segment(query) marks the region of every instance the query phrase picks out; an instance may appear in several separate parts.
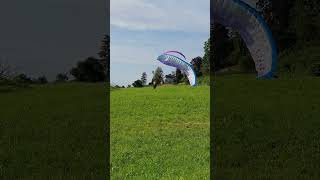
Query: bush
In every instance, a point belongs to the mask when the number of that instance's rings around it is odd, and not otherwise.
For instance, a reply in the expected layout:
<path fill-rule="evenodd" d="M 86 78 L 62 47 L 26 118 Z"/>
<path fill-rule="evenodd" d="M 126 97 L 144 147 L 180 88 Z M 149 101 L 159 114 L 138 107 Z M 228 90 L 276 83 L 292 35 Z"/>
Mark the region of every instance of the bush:
<path fill-rule="evenodd" d="M 44 76 L 40 76 L 37 81 L 39 84 L 47 84 L 48 82 L 47 78 Z"/>
<path fill-rule="evenodd" d="M 64 74 L 60 73 L 58 74 L 57 74 L 56 78 L 56 82 L 64 82 L 68 81 L 68 77 L 67 74 Z"/>
<path fill-rule="evenodd" d="M 20 74 L 18 75 L 14 78 L 14 82 L 15 81 L 18 83 L 31 84 L 32 83 L 32 79 L 28 77 L 26 77 L 28 76 L 24 74 Z"/>
<path fill-rule="evenodd" d="M 320 76 L 320 62 L 316 63 L 313 63 L 311 69 L 312 74 L 316 76 Z"/>
<path fill-rule="evenodd" d="M 134 87 L 139 87 L 137 88 L 143 87 L 143 82 L 141 80 L 137 80 L 131 85 Z"/>
<path fill-rule="evenodd" d="M 85 60 L 80 62 L 78 62 L 77 67 L 71 69 L 70 73 L 79 81 L 90 82 L 101 82 L 106 80 L 107 76 L 105 67 L 101 64 L 100 60 L 93 57 L 90 57 Z"/>
<path fill-rule="evenodd" d="M 197 84 L 200 85 L 210 85 L 210 77 L 211 76 L 208 75 L 204 76 L 197 78 Z"/>
<path fill-rule="evenodd" d="M 303 47 L 298 46 L 281 53 L 280 56 L 279 60 L 280 70 L 282 72 L 299 75 L 312 75 L 319 76 L 319 68 L 320 61 L 319 63 L 320 55 L 320 46 L 315 44 L 312 44 L 307 46 Z"/>
<path fill-rule="evenodd" d="M 185 83 L 186 84 L 190 84 L 188 79 L 186 75 L 185 74 L 181 80 L 181 82 Z"/>

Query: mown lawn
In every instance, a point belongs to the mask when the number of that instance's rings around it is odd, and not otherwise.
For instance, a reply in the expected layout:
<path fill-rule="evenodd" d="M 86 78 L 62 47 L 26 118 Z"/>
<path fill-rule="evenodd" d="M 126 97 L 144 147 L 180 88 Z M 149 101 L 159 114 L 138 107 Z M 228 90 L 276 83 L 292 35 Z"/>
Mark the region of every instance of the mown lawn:
<path fill-rule="evenodd" d="M 111 92 L 111 154 L 112 168 L 111 173 L 112 179 L 208 179 L 210 174 L 209 169 L 209 150 L 210 146 L 209 123 L 210 105 L 209 86 L 201 86 L 193 88 L 188 86 L 162 86 L 155 89 L 149 88 L 135 88 L 115 90 Z"/>
<path fill-rule="evenodd" d="M 70 83 L 66 84 L 54 84 L 29 88 L 14 89 L 13 91 L 5 91 L 0 93 L 0 179 L 15 179 L 19 180 L 38 179 L 105 179 L 107 172 L 107 165 L 106 161 L 107 157 L 106 149 L 108 148 L 106 138 L 106 112 L 107 105 L 105 87 L 103 84 L 93 84 Z"/>
<path fill-rule="evenodd" d="M 319 179 L 320 159 L 320 78 L 309 78 L 281 79 L 269 81 L 257 81 L 253 75 L 228 75 L 216 77 L 215 93 L 210 95 L 208 86 L 191 87 L 187 86 L 162 86 L 156 89 L 148 88 L 135 89 L 137 88 L 111 90 L 111 143 L 112 179 L 209 179 L 209 130 L 210 96 L 214 99 L 215 121 L 214 134 L 216 138 L 215 163 L 216 179 Z M 87 84 L 71 83 L 65 84 L 38 86 L 0 92 L 0 179 L 104 179 L 106 172 L 107 147 L 106 134 L 106 95 L 104 84 Z"/>
<path fill-rule="evenodd" d="M 259 81 L 255 79 L 254 75 L 229 75 L 225 76 L 217 76 L 216 82 L 215 94 L 211 95 L 214 99 L 214 106 L 216 114 L 214 132 L 216 144 L 215 154 L 216 162 L 216 179 L 299 179 L 320 179 L 320 78 L 314 78 L 308 77 L 291 79 L 287 78 L 281 78 L 277 80 L 267 81 Z"/>

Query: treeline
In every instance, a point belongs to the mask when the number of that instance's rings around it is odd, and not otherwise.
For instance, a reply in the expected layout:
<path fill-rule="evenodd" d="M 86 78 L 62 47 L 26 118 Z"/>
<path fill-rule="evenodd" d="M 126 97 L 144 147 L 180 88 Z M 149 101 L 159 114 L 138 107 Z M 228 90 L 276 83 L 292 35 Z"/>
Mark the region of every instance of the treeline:
<path fill-rule="evenodd" d="M 101 42 L 100 51 L 96 54 L 98 54 L 98 58 L 93 57 L 89 57 L 82 61 L 79 61 L 75 67 L 74 67 L 70 70 L 70 74 L 75 78 L 75 81 L 88 82 L 110 82 L 110 39 L 109 35 L 105 35 L 102 41 Z"/>
<path fill-rule="evenodd" d="M 257 4 L 257 8 L 268 24 L 272 32 L 277 45 L 279 57 L 278 73 L 290 73 L 297 74 L 301 73 L 313 75 L 320 75 L 320 13 L 320 1 L 316 0 L 283 0 L 279 1 L 275 0 L 260 0 Z M 237 32 L 232 29 L 223 26 L 219 24 L 214 24 L 212 28 L 213 45 L 217 45 L 217 47 L 213 47 L 214 51 L 212 55 L 214 63 L 215 71 L 220 71 L 227 68 L 241 72 L 255 72 L 255 67 L 252 58 L 246 46 Z"/>
<path fill-rule="evenodd" d="M 153 74 L 151 82 L 147 84 L 147 76 L 146 72 L 143 72 L 141 78 L 137 80 L 132 83 L 132 87 L 136 87 L 153 86 L 155 89 L 158 85 L 163 84 L 178 84 L 182 83 L 189 84 L 189 81 L 185 74 L 184 74 L 178 69 L 166 75 L 164 73 L 161 67 L 157 67 L 152 73 Z M 203 56 L 205 57 L 201 57 L 199 56 L 197 57 L 192 59 L 190 63 L 192 65 L 198 79 L 199 78 L 210 75 L 209 74 L 209 69 L 206 63 L 209 63 L 209 59 L 207 55 Z M 205 48 L 204 46 L 205 52 L 207 47 L 207 42 L 205 42 Z M 131 88 L 131 85 L 126 86 Z M 209 54 L 209 49 L 207 49 L 207 50 Z"/>
<path fill-rule="evenodd" d="M 29 85 L 27 84 L 45 84 L 49 82 L 45 76 L 40 76 L 37 78 L 28 77 L 26 74 L 22 74 L 24 73 L 19 74 L 15 72 L 13 67 L 11 66 L 6 62 L 2 61 L 0 61 L 0 86 L 14 86 L 25 87 Z"/>
<path fill-rule="evenodd" d="M 55 82 L 59 83 L 60 82 L 74 81 L 89 82 L 105 82 L 110 80 L 109 72 L 110 67 L 109 56 L 110 46 L 109 48 L 110 37 L 106 34 L 101 42 L 100 51 L 97 53 L 98 57 L 94 57 L 92 56 L 80 61 L 68 72 L 62 73 L 58 73 L 56 76 Z M 17 85 L 40 84 L 44 84 L 48 83 L 46 76 L 41 76 L 37 78 L 33 78 L 26 75 L 27 74 L 19 73 L 15 72 L 13 68 L 9 64 L 5 62 L 0 62 L 0 86 L 5 84 L 10 85 Z"/>

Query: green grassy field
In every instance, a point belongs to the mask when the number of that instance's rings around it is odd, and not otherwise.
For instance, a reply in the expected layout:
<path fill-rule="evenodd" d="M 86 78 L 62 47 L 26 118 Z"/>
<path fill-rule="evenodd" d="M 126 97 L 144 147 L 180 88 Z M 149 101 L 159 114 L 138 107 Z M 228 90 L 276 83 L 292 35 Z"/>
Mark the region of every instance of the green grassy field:
<path fill-rule="evenodd" d="M 212 96 L 215 102 L 213 107 L 216 113 L 215 135 L 216 139 L 215 159 L 216 165 L 216 179 L 319 179 L 320 159 L 320 79 L 309 77 L 290 79 L 290 77 L 269 81 L 257 81 L 253 75 L 227 75 L 217 77 L 215 92 Z M 105 140 L 106 104 L 105 87 L 101 84 L 64 83 L 1 91 L 0 100 L 0 179 L 104 179 L 106 170 L 106 151 L 107 145 Z M 112 179 L 209 179 L 209 86 L 201 86 L 193 88 L 188 86 L 162 86 L 154 90 L 150 88 L 135 88 L 111 90 L 111 139 Z"/>
<path fill-rule="evenodd" d="M 18 180 L 39 179 L 105 179 L 107 170 L 106 163 L 107 155 L 106 151 L 107 147 L 105 126 L 106 124 L 106 97 L 104 84 L 91 84 L 72 83 L 64 84 L 39 86 L 23 89 L 15 89 L 13 92 L 7 91 L 0 93 L 0 179 L 14 179 Z"/>
<path fill-rule="evenodd" d="M 111 173 L 112 179 L 209 179 L 209 142 L 210 138 L 209 133 L 209 109 L 210 105 L 209 86 L 201 86 L 193 88 L 188 86 L 162 86 L 156 89 L 148 88 L 135 88 L 115 90 L 111 92 L 111 153 L 112 169 Z"/>
<path fill-rule="evenodd" d="M 216 147 L 215 151 L 216 163 L 216 178 L 221 180 L 230 179 L 320 179 L 320 87 L 320 78 L 305 77 L 298 79 L 293 79 L 287 78 L 269 81 L 259 81 L 255 79 L 254 75 L 229 75 L 216 77 L 216 88 L 213 97 L 215 101 L 216 122 L 215 127 Z"/>

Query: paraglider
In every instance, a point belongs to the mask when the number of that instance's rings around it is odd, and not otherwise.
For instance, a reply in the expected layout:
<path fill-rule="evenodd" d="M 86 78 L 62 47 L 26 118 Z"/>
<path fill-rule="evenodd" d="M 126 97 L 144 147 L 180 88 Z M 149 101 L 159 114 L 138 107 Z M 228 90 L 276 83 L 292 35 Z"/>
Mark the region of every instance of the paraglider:
<path fill-rule="evenodd" d="M 194 70 L 191 64 L 187 62 L 185 55 L 180 52 L 176 51 L 168 51 L 158 56 L 157 60 L 166 65 L 174 67 L 182 71 L 187 77 L 191 86 L 196 86 L 196 75 Z"/>
<path fill-rule="evenodd" d="M 275 77 L 276 66 L 277 60 L 277 51 L 275 43 L 271 32 L 267 24 L 263 18 L 259 13 L 254 7 L 257 1 L 258 0 L 213 0 L 212 7 L 212 14 L 213 21 L 218 23 L 226 27 L 230 27 L 238 31 L 240 35 L 244 41 L 255 63 L 257 74 L 257 79 L 270 79 Z"/>

